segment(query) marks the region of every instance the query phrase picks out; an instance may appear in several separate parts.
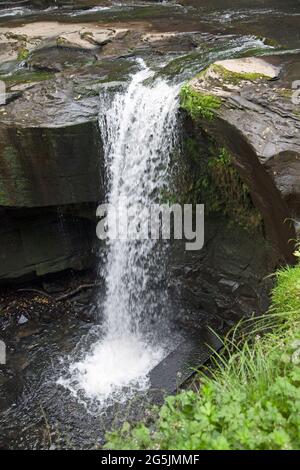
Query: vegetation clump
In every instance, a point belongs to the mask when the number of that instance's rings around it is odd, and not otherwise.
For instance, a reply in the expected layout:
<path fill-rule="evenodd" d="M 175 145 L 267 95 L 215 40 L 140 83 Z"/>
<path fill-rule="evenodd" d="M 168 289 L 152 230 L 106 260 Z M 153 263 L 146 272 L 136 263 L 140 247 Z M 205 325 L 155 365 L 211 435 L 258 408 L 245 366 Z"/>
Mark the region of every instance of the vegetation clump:
<path fill-rule="evenodd" d="M 184 143 L 184 149 L 186 164 L 181 166 L 176 178 L 177 191 L 181 196 L 181 202 L 194 204 L 203 203 L 205 207 L 206 214 L 221 213 L 229 218 L 229 220 L 248 230 L 256 230 L 262 225 L 262 216 L 253 203 L 249 189 L 247 185 L 241 178 L 234 165 L 234 159 L 228 151 L 223 147 L 219 147 L 212 141 L 210 144 L 210 151 L 208 156 L 204 155 L 196 139 L 191 137 L 187 137 Z"/>
<path fill-rule="evenodd" d="M 255 450 L 287 450 L 300 448 L 300 266 L 282 269 L 277 274 L 277 284 L 273 291 L 272 300 L 272 307 L 268 315 L 259 319 L 248 321 L 248 329 L 252 332 L 239 337 L 236 332 L 225 340 L 223 353 L 219 356 L 210 378 L 202 372 L 199 376 L 199 388 L 196 392 L 189 390 L 168 398 L 151 426 L 141 423 L 132 427 L 127 422 L 121 430 L 108 434 L 106 448 L 113 449 L 128 449 L 199 450 L 203 449 L 232 450 L 246 449 Z"/>
<path fill-rule="evenodd" d="M 261 216 L 254 206 L 252 200 L 248 186 L 242 180 L 233 164 L 233 158 L 225 148 L 221 148 L 215 156 L 211 157 L 208 163 L 207 173 L 206 177 L 198 179 L 198 190 L 202 196 L 208 212 L 213 212 L 222 211 L 223 214 L 229 216 L 237 223 L 245 228 L 257 228 L 262 222 Z"/>
<path fill-rule="evenodd" d="M 17 59 L 18 61 L 22 61 L 26 60 L 29 56 L 30 54 L 29 50 L 25 47 L 20 47 L 18 50 L 18 55 Z"/>
<path fill-rule="evenodd" d="M 215 111 L 220 108 L 221 104 L 221 99 L 215 96 L 201 93 L 193 89 L 190 85 L 186 84 L 181 89 L 180 95 L 180 99 L 181 107 L 187 111 L 194 121 L 200 119 L 198 118 L 203 118 L 208 120 L 212 120 L 215 115 Z"/>

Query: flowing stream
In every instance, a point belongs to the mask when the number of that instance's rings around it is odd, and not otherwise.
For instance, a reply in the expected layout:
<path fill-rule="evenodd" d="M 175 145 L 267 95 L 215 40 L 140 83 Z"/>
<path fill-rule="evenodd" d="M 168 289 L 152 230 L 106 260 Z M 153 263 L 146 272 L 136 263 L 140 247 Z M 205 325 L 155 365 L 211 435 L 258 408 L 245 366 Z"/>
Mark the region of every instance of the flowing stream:
<path fill-rule="evenodd" d="M 171 346 L 165 339 L 168 326 L 167 315 L 168 302 L 166 284 L 165 258 L 162 254 L 167 246 L 156 240 L 146 239 L 136 240 L 114 239 L 108 228 L 107 257 L 105 266 L 106 290 L 103 327 L 100 338 L 82 361 L 76 362 L 71 366 L 71 377 L 67 382 L 68 387 L 76 394 L 83 391 L 86 397 L 102 402 L 117 395 L 118 401 L 126 399 L 129 393 L 147 388 L 147 374 L 164 356 Z M 169 159 L 176 141 L 175 132 L 178 101 L 178 86 L 173 86 L 163 79 L 158 79 L 151 82 L 154 73 L 140 61 L 141 70 L 135 74 L 125 92 L 117 92 L 112 99 L 112 93 L 106 90 L 101 94 L 99 123 L 103 142 L 108 181 L 108 202 L 116 209 L 121 201 L 123 209 L 127 211 L 129 230 L 146 222 L 147 212 L 142 210 L 150 208 L 151 203 L 158 201 L 161 193 L 166 185 Z M 123 387 L 127 387 L 126 394 Z"/>

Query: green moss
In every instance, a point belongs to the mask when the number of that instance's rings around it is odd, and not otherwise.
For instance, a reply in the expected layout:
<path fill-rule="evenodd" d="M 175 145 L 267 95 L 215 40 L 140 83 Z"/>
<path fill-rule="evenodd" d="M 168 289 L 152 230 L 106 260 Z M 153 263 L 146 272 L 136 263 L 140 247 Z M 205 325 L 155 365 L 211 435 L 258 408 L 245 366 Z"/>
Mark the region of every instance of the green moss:
<path fill-rule="evenodd" d="M 197 203 L 204 203 L 206 214 L 221 213 L 229 218 L 233 222 L 248 230 L 256 230 L 262 225 L 262 218 L 259 212 L 253 204 L 248 186 L 241 179 L 238 172 L 234 166 L 233 158 L 225 148 L 218 148 L 212 141 L 210 149 L 210 155 L 204 158 L 195 139 L 189 138 L 185 144 L 186 157 L 190 162 L 190 171 L 184 175 L 185 183 L 181 185 L 184 196 L 184 202 Z"/>
<path fill-rule="evenodd" d="M 17 71 L 17 72 L 11 75 L 6 75 L 0 76 L 0 80 L 4 81 L 7 85 L 9 87 L 24 83 L 30 83 L 42 81 L 50 79 L 54 76 L 54 74 L 50 72 L 40 71 L 31 72 Z"/>
<path fill-rule="evenodd" d="M 23 61 L 27 59 L 29 57 L 30 53 L 28 49 L 23 46 L 18 49 L 18 55 L 17 60 L 19 61 Z"/>
<path fill-rule="evenodd" d="M 228 70 L 224 67 L 220 65 L 213 64 L 211 67 L 218 75 L 220 75 L 225 82 L 237 85 L 242 81 L 254 81 L 264 79 L 269 79 L 271 78 L 263 74 L 255 73 L 241 73 L 233 72 Z"/>
<path fill-rule="evenodd" d="M 107 435 L 108 441 L 104 448 L 113 449 L 213 450 L 287 450 L 300 448 L 300 367 L 299 362 L 300 340 L 300 266 L 282 270 L 277 275 L 277 285 L 273 292 L 273 306 L 269 315 L 257 320 L 248 320 L 245 324 L 253 330 L 246 335 L 236 335 L 241 329 L 236 330 L 233 335 L 224 340 L 224 350 L 217 358 L 216 365 L 208 377 L 204 373 L 200 373 L 197 392 L 187 390 L 174 397 L 168 397 L 160 410 L 152 410 L 153 421 L 150 426 L 145 422 L 131 427 L 127 422 L 121 429 Z"/>
<path fill-rule="evenodd" d="M 193 89 L 190 85 L 186 84 L 181 88 L 180 97 L 180 101 L 181 107 L 187 111 L 191 117 L 195 120 L 202 118 L 209 120 L 213 119 L 215 115 L 215 111 L 220 108 L 222 102 L 220 98 L 210 95 L 200 93 Z"/>

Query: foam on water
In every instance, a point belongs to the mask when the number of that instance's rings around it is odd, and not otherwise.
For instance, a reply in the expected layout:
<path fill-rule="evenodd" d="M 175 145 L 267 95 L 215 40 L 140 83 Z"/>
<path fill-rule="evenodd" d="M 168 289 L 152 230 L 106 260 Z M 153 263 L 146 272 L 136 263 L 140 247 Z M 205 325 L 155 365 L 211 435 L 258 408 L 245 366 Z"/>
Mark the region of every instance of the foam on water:
<path fill-rule="evenodd" d="M 128 393 L 123 393 L 124 387 L 130 387 L 132 391 L 145 390 L 148 385 L 147 373 L 160 361 L 163 356 L 163 348 L 153 348 L 146 345 L 144 339 L 133 335 L 118 337 L 105 337 L 103 341 L 99 341 L 94 347 L 91 352 L 83 361 L 76 363 L 71 366 L 71 370 L 73 377 L 73 385 L 69 382 L 76 396 L 76 389 L 79 385 L 84 390 L 87 397 L 91 398 L 103 403 L 109 398 L 121 401 L 127 398 Z"/>
<path fill-rule="evenodd" d="M 161 339 L 168 336 L 166 316 L 168 298 L 165 283 L 164 247 L 156 240 L 111 240 L 107 244 L 107 258 L 105 266 L 106 294 L 102 335 L 83 359 L 72 364 L 67 378 L 60 380 L 61 384 L 68 387 L 73 393 L 103 403 L 114 397 L 122 402 L 134 390 L 145 390 L 148 385 L 147 373 L 169 352 L 170 343 Z M 112 96 L 111 92 L 104 90 L 100 97 L 100 109 L 99 124 L 102 136 L 105 160 L 108 177 L 108 202 L 116 207 L 121 199 L 130 213 L 130 221 L 134 226 L 141 221 L 141 214 L 135 209 L 138 204 L 148 208 L 152 202 L 157 200 L 166 183 L 170 155 L 174 147 L 177 109 L 178 105 L 178 86 L 173 86 L 161 78 L 150 83 L 154 74 L 140 61 L 141 70 L 134 75 L 127 89 Z"/>

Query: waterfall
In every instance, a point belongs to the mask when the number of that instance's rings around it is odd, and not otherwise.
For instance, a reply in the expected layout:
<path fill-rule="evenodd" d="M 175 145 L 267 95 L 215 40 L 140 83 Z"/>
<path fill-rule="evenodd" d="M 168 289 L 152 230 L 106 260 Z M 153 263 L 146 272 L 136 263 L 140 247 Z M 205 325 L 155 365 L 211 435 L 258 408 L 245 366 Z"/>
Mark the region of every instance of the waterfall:
<path fill-rule="evenodd" d="M 177 101 L 177 87 L 170 86 L 166 81 L 158 80 L 151 86 L 147 86 L 143 83 L 153 74 L 148 68 L 144 68 L 134 76 L 125 95 L 118 93 L 112 104 L 109 96 L 104 96 L 102 102 L 103 109 L 99 121 L 104 143 L 105 160 L 109 175 L 109 203 L 116 207 L 121 199 L 130 216 L 129 225 L 134 227 L 143 222 L 143 213 L 137 210 L 137 206 L 141 208 L 149 208 L 150 204 L 158 200 L 161 191 L 166 186 L 169 157 L 175 141 L 175 130 Z M 112 240 L 109 244 L 106 278 L 107 282 L 107 296 L 105 306 L 106 333 L 121 336 L 131 333 L 138 334 L 142 326 L 147 327 L 147 315 L 152 318 L 159 308 L 158 293 L 153 291 L 149 285 L 164 277 L 163 261 L 158 258 L 160 254 L 157 241 L 151 239 L 139 241 Z M 163 298 L 167 293 L 159 291 Z M 140 325 L 142 320 L 146 325 Z M 162 298 L 159 303 L 166 299 Z"/>
<path fill-rule="evenodd" d="M 101 402 L 116 395 L 120 401 L 124 396 L 124 387 L 132 391 L 147 388 L 147 374 L 166 355 L 167 345 L 163 338 L 166 334 L 166 312 L 168 304 L 167 291 L 165 283 L 164 247 L 161 241 L 148 239 L 142 240 L 120 240 L 110 239 L 107 243 L 107 256 L 105 265 L 106 295 L 104 306 L 104 321 L 102 335 L 83 360 L 72 365 L 72 377 L 69 387 L 74 392 L 82 389 L 85 395 Z M 150 207 L 151 203 L 159 201 L 160 194 L 166 186 L 170 155 L 176 142 L 175 133 L 178 102 L 178 86 L 173 86 L 163 79 L 154 79 L 154 73 L 140 61 L 141 70 L 133 76 L 127 89 L 112 96 L 111 92 L 104 90 L 100 96 L 100 107 L 99 124 L 102 137 L 108 184 L 107 201 L 115 207 L 122 201 L 129 214 L 129 226 L 136 227 L 143 219 L 143 211 L 138 209 Z"/>

